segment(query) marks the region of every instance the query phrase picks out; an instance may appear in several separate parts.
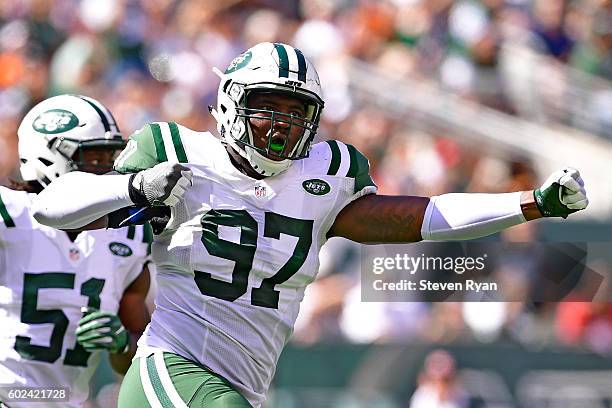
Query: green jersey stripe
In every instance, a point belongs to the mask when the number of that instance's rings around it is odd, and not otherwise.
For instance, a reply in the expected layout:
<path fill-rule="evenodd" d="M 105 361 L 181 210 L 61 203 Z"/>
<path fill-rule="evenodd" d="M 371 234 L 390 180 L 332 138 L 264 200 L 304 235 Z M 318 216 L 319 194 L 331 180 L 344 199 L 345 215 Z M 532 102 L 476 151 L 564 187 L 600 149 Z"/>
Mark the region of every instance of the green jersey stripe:
<path fill-rule="evenodd" d="M 151 243 L 153 239 L 153 233 L 151 224 L 149 222 L 145 222 L 143 225 L 143 243 Z"/>
<path fill-rule="evenodd" d="M 372 187 L 376 190 L 376 185 L 371 177 L 368 159 L 353 146 L 349 144 L 346 144 L 350 159 L 350 165 L 346 176 L 355 179 L 354 189 L 354 193 L 357 193 L 367 187 Z"/>
<path fill-rule="evenodd" d="M 174 406 L 170 398 L 166 392 L 160 379 L 155 364 L 154 359 L 152 354 L 151 356 L 147 357 L 146 360 L 147 371 L 151 382 L 151 385 L 159 401 L 163 408 L 173 408 Z"/>
<path fill-rule="evenodd" d="M 286 49 L 282 44 L 274 43 L 274 46 L 277 52 L 279 59 L 279 76 L 289 78 L 289 61 Z"/>
<path fill-rule="evenodd" d="M 170 130 L 172 139 L 176 153 L 179 163 L 186 163 L 188 162 L 185 150 L 181 140 L 179 130 L 177 124 L 174 122 L 170 122 L 168 123 Z"/>
<path fill-rule="evenodd" d="M 164 143 L 159 124 L 154 123 L 150 125 L 152 132 L 156 151 L 158 162 L 163 162 L 167 161 L 167 157 Z"/>
<path fill-rule="evenodd" d="M 15 224 L 8 211 L 1 197 L 0 198 L 0 215 L 2 218 L 6 227 L 9 228 L 15 227 Z"/>
<path fill-rule="evenodd" d="M 150 255 L 151 251 L 151 246 L 153 239 L 153 232 L 151 224 L 149 222 L 145 222 L 143 226 L 143 243 L 147 243 L 147 255 Z"/>
<path fill-rule="evenodd" d="M 128 228 L 127 237 L 128 239 L 132 239 L 133 240 L 135 236 L 136 229 L 134 225 L 130 225 Z"/>
<path fill-rule="evenodd" d="M 328 170 L 327 175 L 336 175 L 340 166 L 341 159 L 341 155 L 340 150 L 336 141 L 334 140 L 329 140 L 325 142 L 327 142 L 330 147 L 332 155 L 331 160 L 330 166 Z"/>
<path fill-rule="evenodd" d="M 356 150 L 352 145 L 348 144 L 346 145 L 347 147 L 349 152 L 350 160 L 350 165 L 349 169 L 347 173 L 347 177 L 354 178 L 356 176 L 358 168 L 357 158 L 357 154 Z"/>
<path fill-rule="evenodd" d="M 307 71 L 306 61 L 304 56 L 300 50 L 296 49 L 295 48 L 296 55 L 297 53 L 298 65 L 298 80 L 304 82 L 306 82 L 306 69 Z"/>

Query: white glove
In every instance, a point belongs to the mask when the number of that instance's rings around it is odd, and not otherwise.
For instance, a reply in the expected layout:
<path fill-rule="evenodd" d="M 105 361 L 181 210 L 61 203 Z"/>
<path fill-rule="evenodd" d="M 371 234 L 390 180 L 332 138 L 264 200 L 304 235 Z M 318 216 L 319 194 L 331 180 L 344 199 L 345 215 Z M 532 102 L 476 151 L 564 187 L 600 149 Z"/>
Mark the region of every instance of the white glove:
<path fill-rule="evenodd" d="M 135 174 L 130 183 L 130 195 L 135 204 L 175 206 L 182 199 L 189 185 L 192 185 L 192 172 L 189 168 L 177 163 L 162 162 L 149 169 L 141 171 Z"/>
<path fill-rule="evenodd" d="M 549 176 L 541 187 L 533 192 L 538 207 L 543 216 L 548 217 L 560 216 L 565 218 L 572 213 L 586 208 L 589 202 L 585 190 L 583 181 L 578 170 L 570 167 L 555 172 Z"/>

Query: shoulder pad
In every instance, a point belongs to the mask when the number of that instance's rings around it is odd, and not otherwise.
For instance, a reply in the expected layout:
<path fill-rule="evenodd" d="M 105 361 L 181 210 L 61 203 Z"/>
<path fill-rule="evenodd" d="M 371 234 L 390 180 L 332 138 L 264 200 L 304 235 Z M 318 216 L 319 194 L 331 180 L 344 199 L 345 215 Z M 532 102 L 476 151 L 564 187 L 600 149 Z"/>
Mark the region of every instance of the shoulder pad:
<path fill-rule="evenodd" d="M 369 161 L 362 153 L 353 146 L 336 140 L 329 140 L 315 145 L 311 151 L 312 158 L 323 173 L 329 176 L 344 177 L 350 178 L 355 180 L 354 192 L 358 192 L 367 186 L 375 186 L 370 174 Z"/>
<path fill-rule="evenodd" d="M 137 172 L 154 166 L 159 163 L 167 161 L 172 162 L 187 163 L 188 159 L 181 138 L 179 127 L 175 122 L 157 122 L 146 125 L 142 128 L 130 136 L 126 147 L 115 161 L 114 170 L 123 173 Z"/>

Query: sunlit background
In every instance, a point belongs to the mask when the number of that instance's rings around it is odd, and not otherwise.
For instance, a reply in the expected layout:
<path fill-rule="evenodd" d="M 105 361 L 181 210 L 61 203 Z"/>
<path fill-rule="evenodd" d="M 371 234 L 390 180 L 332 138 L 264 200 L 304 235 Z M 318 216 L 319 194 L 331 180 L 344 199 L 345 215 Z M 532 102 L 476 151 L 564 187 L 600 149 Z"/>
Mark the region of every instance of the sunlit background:
<path fill-rule="evenodd" d="M 125 136 L 151 121 L 174 121 L 198 130 L 217 129 L 207 106 L 215 103 L 218 81 L 211 67 L 225 68 L 236 55 L 260 41 L 286 42 L 299 48 L 317 65 L 326 99 L 319 139 L 339 139 L 357 146 L 369 159 L 373 177 L 382 194 L 434 195 L 446 192 L 500 192 L 536 188 L 550 172 L 567 164 L 581 169 L 591 201 L 590 209 L 566 222 L 548 221 L 523 224 L 493 238 L 505 242 L 556 241 L 582 243 L 587 249 L 589 267 L 605 276 L 611 272 L 608 244 L 612 231 L 612 5 L 610 0 L 386 0 L 81 0 L 4 0 L 0 2 L 0 175 L 5 182 L 17 163 L 16 130 L 23 114 L 43 98 L 62 93 L 80 93 L 99 99 L 111 108 Z M 525 300 L 511 303 L 361 303 L 359 246 L 337 238 L 325 246 L 318 280 L 308 290 L 292 341 L 282 355 L 267 407 L 612 407 L 612 307 L 607 303 L 530 303 L 539 269 L 548 265 L 546 252 L 500 262 L 497 270 Z M 106 365 L 96 375 L 88 407 L 113 407 L 119 380 Z"/>

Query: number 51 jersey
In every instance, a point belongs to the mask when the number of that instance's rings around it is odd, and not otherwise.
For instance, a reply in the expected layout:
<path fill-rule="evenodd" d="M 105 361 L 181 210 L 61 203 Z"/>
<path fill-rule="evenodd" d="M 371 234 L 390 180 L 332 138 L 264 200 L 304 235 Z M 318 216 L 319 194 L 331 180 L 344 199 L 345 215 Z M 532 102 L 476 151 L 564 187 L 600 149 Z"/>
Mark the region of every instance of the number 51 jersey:
<path fill-rule="evenodd" d="M 38 224 L 31 215 L 31 194 L 0 187 L 0 328 L 0 400 L 11 407 L 29 407 L 39 404 L 9 399 L 8 391 L 15 387 L 35 387 L 45 389 L 67 388 L 69 400 L 56 404 L 45 402 L 44 407 L 80 407 L 88 395 L 89 381 L 101 358 L 102 351 L 88 352 L 77 343 L 75 331 L 82 315 L 81 308 L 86 306 L 117 313 L 123 293 L 132 281 L 139 276 L 148 257 L 149 244 L 152 233 L 141 226 L 116 230 L 104 230 L 81 232 L 73 243 L 65 232 Z"/>
<path fill-rule="evenodd" d="M 173 123 L 155 123 L 146 126 L 131 137 L 126 148 L 115 163 L 115 169 L 124 173 L 140 171 L 163 161 L 187 163 L 193 173 L 193 185 L 187 190 L 184 200 L 174 207 L 168 228 L 153 241 L 152 255 L 158 271 L 158 291 L 153 318 L 139 344 L 139 355 L 146 355 L 155 349 L 172 352 L 200 363 L 227 379 L 256 407 L 261 404 L 274 373 L 277 360 L 292 331 L 306 285 L 314 280 L 319 267 L 318 254 L 339 211 L 352 200 L 377 190 L 370 177 L 368 160 L 352 146 L 331 140 L 314 145 L 308 158 L 295 161 L 288 170 L 276 176 L 259 180 L 248 177 L 234 167 L 223 144 L 209 132 L 196 132 Z"/>

